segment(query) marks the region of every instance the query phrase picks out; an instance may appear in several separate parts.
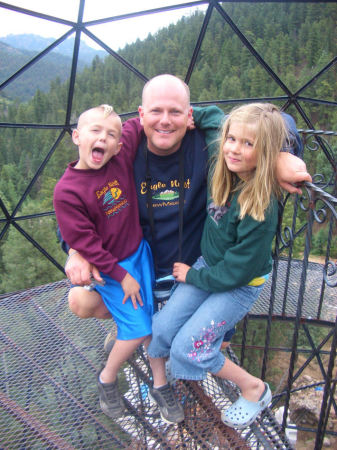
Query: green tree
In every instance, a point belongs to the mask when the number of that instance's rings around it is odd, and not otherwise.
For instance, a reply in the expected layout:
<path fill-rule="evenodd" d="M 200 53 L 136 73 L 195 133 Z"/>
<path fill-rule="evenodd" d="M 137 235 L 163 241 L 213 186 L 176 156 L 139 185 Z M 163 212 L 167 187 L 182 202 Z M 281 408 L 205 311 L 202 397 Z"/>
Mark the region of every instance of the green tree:
<path fill-rule="evenodd" d="M 63 273 L 40 253 L 25 237 L 12 226 L 11 226 L 6 239 L 1 248 L 3 269 L 0 286 L 0 292 L 10 292 L 35 286 L 44 284 L 64 278 Z M 62 265 L 65 257 L 56 239 L 56 222 L 54 217 L 44 217 L 46 218 L 29 219 L 19 223 L 22 228 Z M 25 205 L 22 214 L 29 214 L 32 210 L 36 210 L 36 206 L 29 202 Z"/>

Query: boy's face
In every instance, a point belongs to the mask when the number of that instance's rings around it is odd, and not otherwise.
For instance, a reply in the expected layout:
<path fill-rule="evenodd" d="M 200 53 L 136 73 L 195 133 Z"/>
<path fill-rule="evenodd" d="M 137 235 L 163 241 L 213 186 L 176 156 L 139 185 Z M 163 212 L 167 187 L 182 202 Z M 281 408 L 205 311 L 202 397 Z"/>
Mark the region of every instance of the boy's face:
<path fill-rule="evenodd" d="M 78 124 L 78 128 L 73 131 L 72 138 L 74 143 L 78 146 L 79 154 L 79 160 L 75 167 L 78 169 L 99 169 L 105 165 L 111 158 L 119 153 L 122 143 L 120 142 L 121 132 L 121 125 L 119 117 L 111 115 L 105 118 L 102 110 L 88 110 L 81 116 Z"/>

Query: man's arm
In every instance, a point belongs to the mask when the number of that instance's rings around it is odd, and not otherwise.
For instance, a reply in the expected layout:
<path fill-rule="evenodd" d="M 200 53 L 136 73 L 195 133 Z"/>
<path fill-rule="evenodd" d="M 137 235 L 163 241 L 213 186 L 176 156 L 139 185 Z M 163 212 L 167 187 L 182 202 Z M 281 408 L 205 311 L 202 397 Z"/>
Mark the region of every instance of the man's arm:
<path fill-rule="evenodd" d="M 312 181 L 311 175 L 307 172 L 306 165 L 301 158 L 303 154 L 303 144 L 297 129 L 294 119 L 289 114 L 281 113 L 286 123 L 288 130 L 289 138 L 283 150 L 280 152 L 277 163 L 276 172 L 277 180 L 281 187 L 290 193 L 296 193 L 300 194 L 302 193 L 301 189 L 297 185 L 305 181 Z"/>
<path fill-rule="evenodd" d="M 199 107 L 193 106 L 193 117 L 195 125 L 200 129 L 206 132 L 209 130 L 214 130 L 218 133 L 224 121 L 225 116 L 222 110 L 216 106 L 212 105 L 204 107 Z"/>
<path fill-rule="evenodd" d="M 194 125 L 198 128 L 204 132 L 205 139 L 207 146 L 209 157 L 216 153 L 219 145 L 218 140 L 220 132 L 225 116 L 222 110 L 216 106 L 209 106 L 205 107 L 193 107 L 193 115 Z"/>
<path fill-rule="evenodd" d="M 282 151 L 289 152 L 298 157 L 303 157 L 303 144 L 300 136 L 297 130 L 295 121 L 292 116 L 286 113 L 282 112 L 282 115 L 287 127 L 288 133 L 288 139 Z"/>
<path fill-rule="evenodd" d="M 302 194 L 301 188 L 296 185 L 304 181 L 313 181 L 310 175 L 306 169 L 306 165 L 303 160 L 287 152 L 280 152 L 277 162 L 276 173 L 277 180 L 281 187 L 290 193 L 295 193 Z"/>
<path fill-rule="evenodd" d="M 91 275 L 98 283 L 103 281 L 100 275 L 99 271 L 94 265 L 89 263 L 86 259 L 81 256 L 81 254 L 74 249 L 70 248 L 63 238 L 60 229 L 57 225 L 57 236 L 60 243 L 62 249 L 68 256 L 64 267 L 65 271 L 67 277 L 73 285 L 88 285 L 92 282 Z"/>

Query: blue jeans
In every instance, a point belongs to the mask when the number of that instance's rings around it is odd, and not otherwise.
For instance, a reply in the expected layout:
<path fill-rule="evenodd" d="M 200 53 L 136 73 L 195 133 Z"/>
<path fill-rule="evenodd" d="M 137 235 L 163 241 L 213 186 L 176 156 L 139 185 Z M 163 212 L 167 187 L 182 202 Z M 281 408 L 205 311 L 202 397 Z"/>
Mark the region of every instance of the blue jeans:
<path fill-rule="evenodd" d="M 216 373 L 224 366 L 225 358 L 220 349 L 224 334 L 230 330 L 249 312 L 264 286 L 245 286 L 227 292 L 211 293 L 198 288 L 190 284 L 180 283 L 176 288 L 168 301 L 161 310 L 153 316 L 152 327 L 152 339 L 148 349 L 149 357 L 170 357 L 171 372 L 174 378 L 194 380 L 201 380 L 205 378 L 208 372 Z M 197 269 L 207 266 L 204 260 L 201 256 L 193 266 Z"/>

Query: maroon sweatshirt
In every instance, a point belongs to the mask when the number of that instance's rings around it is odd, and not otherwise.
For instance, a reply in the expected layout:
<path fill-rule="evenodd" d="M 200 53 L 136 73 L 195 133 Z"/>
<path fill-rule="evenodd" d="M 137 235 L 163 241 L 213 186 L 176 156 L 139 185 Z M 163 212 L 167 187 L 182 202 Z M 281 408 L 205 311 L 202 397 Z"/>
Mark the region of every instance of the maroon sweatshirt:
<path fill-rule="evenodd" d="M 138 121 L 128 121 L 128 125 L 123 128 L 123 145 L 119 154 L 113 157 L 105 166 L 98 170 L 91 169 L 85 170 L 74 169 L 76 162 L 70 163 L 64 174 L 56 185 L 54 191 L 54 205 L 57 221 L 63 238 L 71 248 L 75 249 L 88 261 L 93 264 L 102 272 L 121 283 L 127 272 L 117 263 L 135 252 L 141 241 L 143 236 L 139 221 L 138 202 L 134 183 L 133 164 L 139 140 L 140 127 Z"/>

